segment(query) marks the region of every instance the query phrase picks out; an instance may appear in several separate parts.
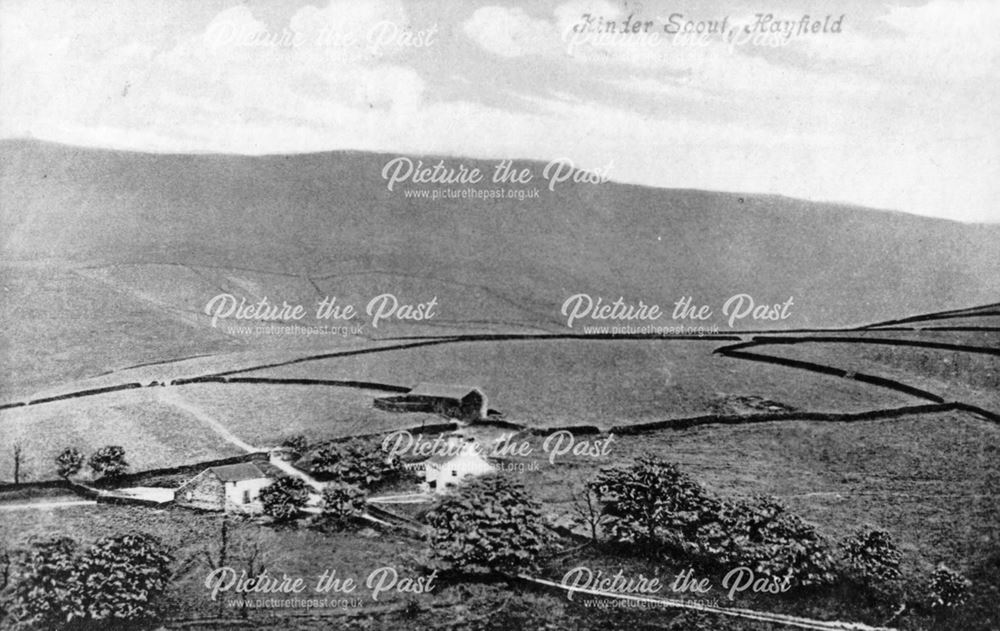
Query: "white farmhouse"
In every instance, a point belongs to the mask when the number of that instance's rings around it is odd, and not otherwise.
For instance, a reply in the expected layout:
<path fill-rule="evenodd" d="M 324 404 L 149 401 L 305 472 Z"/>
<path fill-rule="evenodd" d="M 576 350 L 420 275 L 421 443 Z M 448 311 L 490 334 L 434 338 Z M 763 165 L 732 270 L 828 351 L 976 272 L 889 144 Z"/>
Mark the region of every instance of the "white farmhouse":
<path fill-rule="evenodd" d="M 424 462 L 425 482 L 430 490 L 437 493 L 444 493 L 452 487 L 459 485 L 465 478 L 479 476 L 493 472 L 497 469 L 483 456 L 476 442 L 471 439 L 460 445 L 452 444 L 455 448 L 447 450 L 449 455 L 436 456 Z"/>

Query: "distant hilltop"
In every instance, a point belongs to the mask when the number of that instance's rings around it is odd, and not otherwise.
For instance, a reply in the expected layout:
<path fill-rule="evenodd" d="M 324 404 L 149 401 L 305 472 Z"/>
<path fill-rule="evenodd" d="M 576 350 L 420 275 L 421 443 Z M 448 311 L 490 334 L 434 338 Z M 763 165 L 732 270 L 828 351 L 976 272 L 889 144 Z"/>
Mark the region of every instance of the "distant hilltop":
<path fill-rule="evenodd" d="M 451 185 L 403 183 L 388 191 L 383 172 L 400 155 L 350 152 L 262 156 L 151 154 L 78 148 L 32 141 L 0 142 L 3 261 L 111 270 L 107 282 L 125 284 L 143 297 L 200 313 L 219 287 L 200 287 L 197 275 L 166 278 L 176 263 L 191 269 L 240 270 L 240 282 L 275 300 L 307 302 L 323 294 L 349 299 L 389 292 L 422 300 L 438 296 L 437 320 L 472 328 L 489 325 L 566 331 L 560 308 L 571 295 L 580 294 L 667 306 L 686 295 L 698 304 L 721 305 L 732 295 L 747 294 L 763 305 L 795 300 L 789 318 L 765 324 L 781 328 L 849 326 L 915 314 L 996 302 L 1000 292 L 1000 226 L 974 225 L 844 205 L 810 202 L 777 196 L 644 187 L 613 182 L 567 182 L 531 197 L 404 196 L 405 187 L 440 190 Z M 491 175 L 502 161 L 413 155 L 412 162 L 457 164 Z M 510 158 L 512 168 L 542 173 L 547 163 Z M 537 184 L 510 182 L 459 185 L 523 189 Z"/>

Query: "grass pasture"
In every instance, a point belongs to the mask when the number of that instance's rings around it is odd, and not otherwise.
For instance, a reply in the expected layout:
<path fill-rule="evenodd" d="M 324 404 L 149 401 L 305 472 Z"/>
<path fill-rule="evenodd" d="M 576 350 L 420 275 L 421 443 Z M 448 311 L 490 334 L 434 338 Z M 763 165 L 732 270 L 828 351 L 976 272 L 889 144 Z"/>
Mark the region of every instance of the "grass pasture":
<path fill-rule="evenodd" d="M 181 397 L 220 422 L 241 439 L 259 447 L 276 446 L 286 437 L 302 434 L 312 443 L 337 438 L 382 432 L 429 423 L 444 422 L 440 417 L 426 414 L 401 414 L 386 412 L 373 407 L 372 399 L 390 393 L 333 386 L 276 385 L 268 384 L 208 384 L 183 385 L 176 390 Z"/>
<path fill-rule="evenodd" d="M 750 352 L 802 360 L 833 366 L 847 370 L 885 377 L 937 394 L 947 401 L 959 401 L 982 407 L 1000 414 L 1000 356 L 949 350 L 869 344 L 824 343 L 776 344 L 750 348 Z"/>
<path fill-rule="evenodd" d="M 0 411 L 0 479 L 12 481 L 13 471 L 10 454 L 15 443 L 20 444 L 23 450 L 22 481 L 53 479 L 57 477 L 54 459 L 65 447 L 74 446 L 87 457 L 98 448 L 107 445 L 120 445 L 124 447 L 131 471 L 174 466 L 238 455 L 240 451 L 222 439 L 204 424 L 182 411 L 159 401 L 156 396 L 157 389 L 139 389 Z"/>
<path fill-rule="evenodd" d="M 251 372 L 247 375 L 289 378 L 354 379 L 408 386 L 423 382 L 475 384 L 485 389 L 491 406 L 503 412 L 510 420 L 540 427 L 590 424 L 604 426 L 716 413 L 733 396 L 761 396 L 802 410 L 850 412 L 912 404 L 911 398 L 848 381 L 777 366 L 760 365 L 711 354 L 717 341 L 571 340 L 464 342 L 331 359 Z"/>

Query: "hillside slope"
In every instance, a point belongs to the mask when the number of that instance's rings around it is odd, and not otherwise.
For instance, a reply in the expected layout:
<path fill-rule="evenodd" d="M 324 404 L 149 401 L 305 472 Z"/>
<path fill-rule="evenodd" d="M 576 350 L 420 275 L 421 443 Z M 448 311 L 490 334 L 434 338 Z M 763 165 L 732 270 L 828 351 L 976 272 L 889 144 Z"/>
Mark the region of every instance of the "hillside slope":
<path fill-rule="evenodd" d="M 436 296 L 440 307 L 433 327 L 392 328 L 393 335 L 455 327 L 465 330 L 566 330 L 559 308 L 569 295 L 582 293 L 669 306 L 685 294 L 717 312 L 729 296 L 747 292 L 759 302 L 776 303 L 795 297 L 790 317 L 781 323 L 743 321 L 738 327 L 815 327 L 852 325 L 997 301 L 1000 291 L 1000 227 L 969 225 L 902 214 L 776 197 L 651 188 L 619 184 L 564 184 L 549 192 L 541 178 L 523 188 L 540 188 L 539 199 L 514 200 L 406 199 L 401 188 L 388 192 L 380 170 L 392 156 L 352 152 L 282 156 L 158 155 L 74 148 L 30 141 L 0 142 L 0 263 L 7 293 L 3 312 L 5 360 L 62 338 L 67 327 L 87 331 L 88 354 L 114 349 L 105 364 L 163 359 L 183 352 L 213 352 L 247 343 L 211 331 L 201 309 L 219 291 L 307 304 L 326 294 L 363 306 L 366 299 L 386 291 L 417 302 Z M 446 164 L 476 166 L 491 174 L 495 161 L 450 158 Z M 127 310 L 130 324 L 109 328 Z M 61 351 L 72 354 L 81 341 L 72 339 Z M 540 175 L 543 164 L 520 162 Z M 148 345 L 133 344 L 136 337 L 153 339 Z"/>

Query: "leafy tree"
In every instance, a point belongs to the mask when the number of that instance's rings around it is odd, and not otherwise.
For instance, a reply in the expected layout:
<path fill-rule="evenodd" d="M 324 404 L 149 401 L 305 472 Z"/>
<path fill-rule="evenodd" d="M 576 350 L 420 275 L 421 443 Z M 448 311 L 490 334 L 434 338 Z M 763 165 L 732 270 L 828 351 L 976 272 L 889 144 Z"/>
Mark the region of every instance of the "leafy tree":
<path fill-rule="evenodd" d="M 125 452 L 123 447 L 115 445 L 109 445 L 101 448 L 90 457 L 89 461 L 89 465 L 96 475 L 100 475 L 106 478 L 111 479 L 123 476 L 129 466 L 125 459 Z"/>
<path fill-rule="evenodd" d="M 300 477 L 286 476 L 278 479 L 261 490 L 259 497 L 263 505 L 264 512 L 278 521 L 289 521 L 295 518 L 308 501 L 309 497 L 309 491 L 305 482 Z"/>
<path fill-rule="evenodd" d="M 82 467 L 84 462 L 84 457 L 80 451 L 73 447 L 67 447 L 55 459 L 59 477 L 68 478 L 78 473 Z"/>
<path fill-rule="evenodd" d="M 604 505 L 604 512 L 608 517 L 609 525 L 608 529 L 611 539 L 621 543 L 683 546 L 685 540 L 690 540 L 701 525 L 702 512 L 712 509 L 713 498 L 694 480 L 675 465 L 652 457 L 642 457 L 633 466 L 606 468 L 600 471 L 593 486 Z"/>
<path fill-rule="evenodd" d="M 364 489 L 370 489 L 379 484 L 392 481 L 398 478 L 403 469 L 398 458 L 389 456 L 378 444 L 366 439 L 354 439 L 325 445 L 311 457 L 310 471 L 323 477 L 358 486 Z"/>
<path fill-rule="evenodd" d="M 101 538 L 83 555 L 78 564 L 78 572 L 80 583 L 78 598 L 85 617 L 95 621 L 110 620 L 138 621 L 150 618 L 157 612 L 155 600 L 166 590 L 171 574 L 170 567 L 173 559 L 167 548 L 156 538 L 147 534 L 140 533 Z"/>
<path fill-rule="evenodd" d="M 324 527 L 333 530 L 342 530 L 353 524 L 355 524 L 364 512 L 366 503 L 366 496 L 363 490 L 353 485 L 337 482 L 331 482 L 324 488 L 323 497 L 321 522 Z"/>
<path fill-rule="evenodd" d="M 449 568 L 472 573 L 489 573 L 499 571 L 514 571 L 532 566 L 548 539 L 548 533 L 543 521 L 540 505 L 525 490 L 521 484 L 499 475 L 492 474 L 477 478 L 463 485 L 456 494 L 447 496 L 427 514 L 427 520 L 432 529 L 429 536 L 432 557 L 439 564 Z"/>
<path fill-rule="evenodd" d="M 13 601 L 13 617 L 26 625 L 46 628 L 104 629 L 113 624 L 117 628 L 151 619 L 158 612 L 157 601 L 166 589 L 171 573 L 172 557 L 167 548 L 156 538 L 143 533 L 102 538 L 81 554 L 73 540 L 65 537 L 36 542 L 28 552 L 25 573 L 16 586 Z"/>
<path fill-rule="evenodd" d="M 931 609 L 940 611 L 954 609 L 965 603 L 968 599 L 971 585 L 969 581 L 959 573 L 941 564 L 931 576 L 931 581 L 928 589 L 927 600 Z"/>
<path fill-rule="evenodd" d="M 796 514 L 787 511 L 786 507 L 774 497 L 764 497 L 741 502 L 736 512 L 743 517 L 737 523 L 737 547 L 732 556 L 753 569 L 756 574 L 783 580 L 800 587 L 827 584 L 835 580 L 835 563 L 828 544 L 813 526 Z"/>
<path fill-rule="evenodd" d="M 21 565 L 27 570 L 16 583 L 12 601 L 11 613 L 14 620 L 27 625 L 48 628 L 62 626 L 69 620 L 75 608 L 73 595 L 79 587 L 76 582 L 77 575 L 75 562 L 77 551 L 77 543 L 68 536 L 35 541 L 25 554 Z"/>
<path fill-rule="evenodd" d="M 859 579 L 864 582 L 883 582 L 900 578 L 899 568 L 901 555 L 889 532 L 867 528 L 860 528 L 847 537 L 840 545 L 847 567 Z"/>

